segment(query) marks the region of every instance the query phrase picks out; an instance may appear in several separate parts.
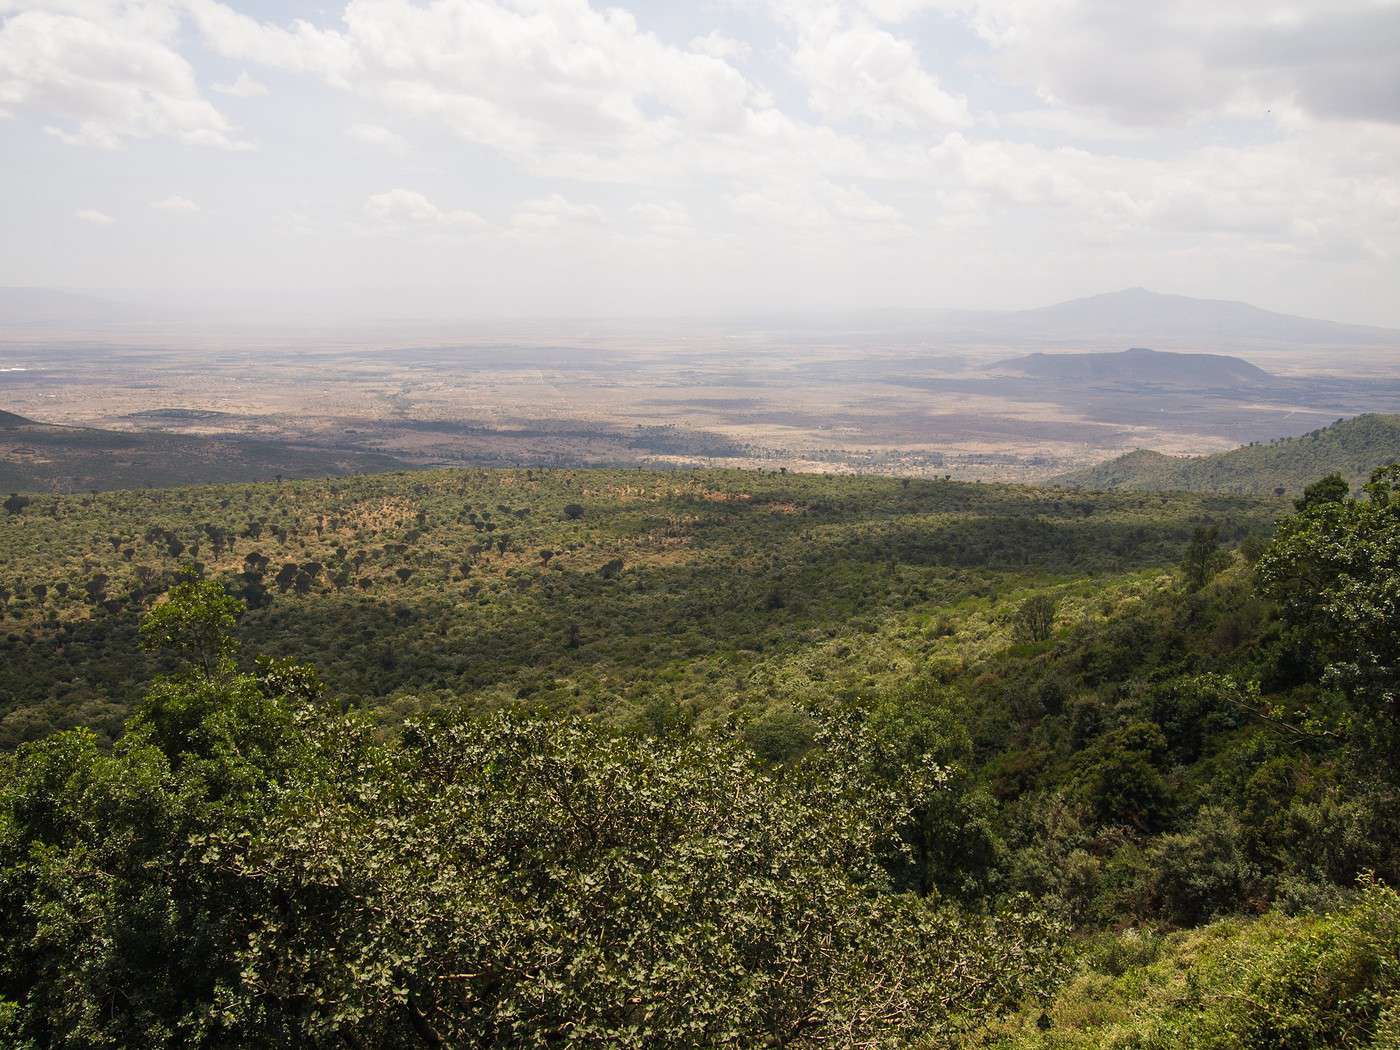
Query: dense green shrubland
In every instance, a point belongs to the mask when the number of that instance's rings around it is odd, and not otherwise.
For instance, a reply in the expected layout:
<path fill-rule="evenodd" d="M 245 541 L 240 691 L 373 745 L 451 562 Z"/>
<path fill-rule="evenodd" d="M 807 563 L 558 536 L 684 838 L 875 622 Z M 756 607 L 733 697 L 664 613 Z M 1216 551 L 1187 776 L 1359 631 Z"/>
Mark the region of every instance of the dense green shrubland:
<path fill-rule="evenodd" d="M 956 658 L 1005 638 L 1008 603 L 1049 586 L 1089 594 L 1109 575 L 1120 577 L 1174 563 L 1194 527 L 1215 522 L 1230 543 L 1266 524 L 1258 502 L 1157 496 L 1085 496 L 987 485 L 725 472 L 455 471 L 63 497 L 39 496 L 0 522 L 0 747 L 40 737 L 52 729 L 84 724 L 111 738 L 159 663 L 141 657 L 134 640 L 141 615 L 187 564 L 195 563 L 251 606 L 241 629 L 254 650 L 300 660 L 313 653 L 334 694 L 372 703 L 390 717 L 471 697 L 472 705 L 603 714 L 617 722 L 643 717 L 646 706 L 664 701 L 705 723 L 748 722 L 778 708 L 867 693 L 912 676 L 937 652 Z"/>
<path fill-rule="evenodd" d="M 1187 457 L 1171 456 L 1148 450 L 1137 450 L 1098 465 L 1058 477 L 1056 481 L 1095 490 L 1180 491 L 1296 496 L 1304 486 L 1329 473 L 1338 473 L 1351 484 L 1363 483 L 1373 470 L 1400 457 L 1400 416 L 1369 413 L 1336 422 L 1303 435 L 1258 442 L 1216 454 Z"/>
<path fill-rule="evenodd" d="M 1275 912 L 1256 920 L 1226 919 L 1198 930 L 1161 935 L 1139 930 L 1104 935 L 1085 947 L 1084 972 L 1071 981 L 1048 1010 L 1034 1009 L 1010 1020 L 993 1022 L 979 1037 L 980 1044 L 1013 1050 L 1312 1050 L 1316 1048 L 1391 1050 L 1400 1045 L 1400 896 L 1392 889 L 1366 880 L 1353 900 L 1324 914 L 1292 916 Z"/>
<path fill-rule="evenodd" d="M 1400 636 L 1400 472 L 1388 470 L 1355 499 L 1336 481 L 1314 486 L 1268 540 L 1259 504 L 1154 496 L 1079 496 L 987 486 L 727 474 L 459 473 L 158 494 L 181 502 L 129 559 L 122 544 L 157 493 L 27 505 L 9 516 L 4 540 L 50 588 L 9 600 L 11 733 L 29 737 L 0 776 L 0 901 L 6 933 L 0 1017 L 37 1046 L 201 1042 L 206 1045 L 545 1043 L 570 1032 L 589 1044 L 1154 1046 L 1392 1046 L 1396 1027 L 1396 882 L 1400 880 L 1400 775 L 1396 771 Z M 107 576 L 104 594 L 50 601 L 66 547 L 115 535 L 85 570 Z M 331 686 L 287 661 L 239 662 L 224 640 L 241 601 L 240 635 L 273 657 L 312 656 Z M 187 522 L 267 505 L 233 542 Z M 155 671 L 124 733 L 49 732 L 68 718 L 112 726 Z M 1077 974 L 1051 999 L 1066 952 Z"/>
<path fill-rule="evenodd" d="M 229 603 L 218 584 L 188 579 L 151 618 L 145 639 L 183 654 L 186 669 L 156 682 L 110 754 L 82 729 L 58 734 L 12 755 L 0 779 L 0 1033 L 14 1046 L 552 1046 L 858 1046 L 924 1039 L 941 1046 L 1052 985 L 1060 966 L 1055 923 L 1015 902 L 986 915 L 896 889 L 886 864 L 901 855 L 900 828 L 945 790 L 946 772 L 921 755 L 893 752 L 856 720 L 828 724 L 802 762 L 766 771 L 732 743 L 611 736 L 577 722 L 496 717 L 411 723 L 384 739 L 365 718 L 327 707 L 311 669 L 267 660 L 239 675 L 223 632 Z"/>

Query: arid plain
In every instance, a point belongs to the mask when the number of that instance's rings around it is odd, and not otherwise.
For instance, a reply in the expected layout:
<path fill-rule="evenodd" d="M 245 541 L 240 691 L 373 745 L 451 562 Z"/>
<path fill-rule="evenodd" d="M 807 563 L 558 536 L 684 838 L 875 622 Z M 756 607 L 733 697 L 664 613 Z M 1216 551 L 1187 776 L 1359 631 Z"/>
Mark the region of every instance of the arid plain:
<path fill-rule="evenodd" d="M 1345 416 L 1400 406 L 1400 379 L 1393 347 L 1348 348 L 1344 372 L 1326 344 L 1303 347 L 1176 338 L 1171 349 L 1230 354 L 1265 369 L 1254 378 L 1223 383 L 1195 371 L 1188 358 L 1166 378 L 1118 374 L 1093 378 L 1029 374 L 1019 356 L 1034 351 L 1123 351 L 1111 336 L 1074 341 L 925 331 L 883 319 L 877 324 L 694 323 L 593 322 L 444 327 L 426 324 L 268 332 L 249 326 L 110 325 L 90 332 L 12 327 L 0 339 L 0 408 L 41 422 L 122 431 L 264 440 L 333 453 L 388 456 L 410 466 L 631 464 L 652 466 L 712 464 L 825 472 L 873 472 L 993 480 L 1039 480 L 1140 447 L 1176 454 L 1203 453 L 1304 433 Z M 0 440 L 0 459 L 15 454 Z"/>

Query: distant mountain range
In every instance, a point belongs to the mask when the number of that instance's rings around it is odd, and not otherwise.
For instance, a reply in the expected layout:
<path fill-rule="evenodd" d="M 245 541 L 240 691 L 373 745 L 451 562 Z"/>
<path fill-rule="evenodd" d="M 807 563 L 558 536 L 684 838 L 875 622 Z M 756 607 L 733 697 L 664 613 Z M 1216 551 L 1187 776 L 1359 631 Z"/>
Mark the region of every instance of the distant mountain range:
<path fill-rule="evenodd" d="M 1246 350 L 1250 349 L 1400 347 L 1400 329 L 1357 325 L 1286 315 L 1239 302 L 1163 294 L 1140 288 L 1130 288 L 1032 309 L 1006 312 L 972 311 L 892 311 L 887 318 L 896 327 L 939 335 L 951 342 L 1092 349 L 1144 346 L 1184 350 Z"/>
<path fill-rule="evenodd" d="M 1166 385 L 1206 389 L 1265 385 L 1274 380 L 1270 373 L 1239 358 L 1215 354 L 1163 352 L 1139 347 L 1116 353 L 1037 353 L 1004 361 L 993 366 L 994 370 L 1058 382 L 1091 383 L 1123 383 L 1135 385 Z"/>
<path fill-rule="evenodd" d="M 1001 312 L 934 309 L 907 309 L 797 315 L 782 313 L 731 319 L 720 324 L 720 329 L 779 330 L 791 333 L 843 333 L 849 341 L 863 341 L 872 332 L 896 333 L 909 337 L 937 339 L 949 345 L 1108 350 L 1132 345 L 1177 350 L 1223 351 L 1247 349 L 1400 347 L 1400 330 L 1299 317 L 1266 310 L 1244 303 L 1156 293 L 1142 288 L 1131 288 L 1031 309 Z M 189 322 L 260 316 L 275 324 L 268 310 L 238 309 L 239 293 L 182 299 L 183 306 L 156 293 L 84 294 L 40 288 L 0 288 L 0 329 L 79 326 L 96 327 L 146 321 Z M 360 325 L 384 312 L 369 308 L 374 296 L 328 298 L 309 294 L 289 296 L 295 309 L 274 316 L 326 324 Z M 608 322 L 590 322 L 590 328 L 608 331 Z M 457 322 L 470 326 L 486 323 L 458 317 Z M 402 318 L 391 330 L 403 330 L 411 321 Z M 631 331 L 628 323 L 618 318 L 619 331 Z"/>
<path fill-rule="evenodd" d="M 149 432 L 135 433 L 39 423 L 16 414 L 0 411 L 0 491 L 33 491 L 56 487 L 63 491 L 104 490 L 193 484 L 271 480 L 274 476 L 309 477 L 407 469 L 405 464 L 391 456 L 367 452 L 313 448 L 271 441 L 239 438 L 216 438 Z"/>
<path fill-rule="evenodd" d="M 1176 491 L 1268 495 L 1280 490 L 1295 496 L 1304 486 L 1330 473 L 1339 472 L 1354 486 L 1364 481 L 1376 467 L 1400 460 L 1400 415 L 1367 414 L 1344 420 L 1302 436 L 1249 445 L 1230 451 L 1201 457 L 1175 457 L 1140 449 L 1099 465 L 1052 479 L 1055 483 L 1096 490 Z"/>
<path fill-rule="evenodd" d="M 1328 345 L 1400 345 L 1400 330 L 1347 324 L 1276 313 L 1241 302 L 1162 294 L 1139 288 L 1132 288 L 1004 315 L 1002 326 L 1007 330 L 1053 333 L 1059 338 L 1074 335 L 1099 338 L 1118 337 L 1131 344 L 1189 343 L 1207 345 L 1229 342 L 1294 343 Z"/>

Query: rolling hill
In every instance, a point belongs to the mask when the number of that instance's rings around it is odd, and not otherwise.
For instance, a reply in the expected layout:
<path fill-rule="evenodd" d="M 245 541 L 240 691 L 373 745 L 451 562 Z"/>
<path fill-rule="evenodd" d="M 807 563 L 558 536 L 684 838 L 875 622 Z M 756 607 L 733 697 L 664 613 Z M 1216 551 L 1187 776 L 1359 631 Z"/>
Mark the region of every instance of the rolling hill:
<path fill-rule="evenodd" d="M 1263 369 L 1238 358 L 1215 354 L 1163 352 L 1136 347 L 1122 352 L 1098 353 L 1037 353 L 1001 362 L 993 367 L 999 371 L 1013 371 L 1029 377 L 1061 382 L 1160 384 L 1200 388 L 1240 387 L 1268 383 L 1274 378 Z"/>
<path fill-rule="evenodd" d="M 1265 495 L 1281 489 L 1291 494 L 1328 473 L 1339 472 L 1354 486 L 1366 479 L 1374 468 L 1400 459 L 1400 415 L 1367 414 L 1344 420 L 1308 434 L 1271 443 L 1253 444 L 1226 452 L 1200 457 L 1172 457 L 1148 450 L 1136 450 L 1102 464 L 1053 479 L 1056 483 L 1097 490 L 1173 491 Z"/>
<path fill-rule="evenodd" d="M 311 448 L 264 440 L 236 438 L 209 438 L 153 432 L 134 433 L 46 424 L 0 410 L 0 490 L 31 491 L 55 488 L 69 491 L 159 487 L 200 482 L 229 482 L 267 480 L 275 476 L 308 477 L 405 469 L 405 464 L 391 456 L 373 452 Z"/>

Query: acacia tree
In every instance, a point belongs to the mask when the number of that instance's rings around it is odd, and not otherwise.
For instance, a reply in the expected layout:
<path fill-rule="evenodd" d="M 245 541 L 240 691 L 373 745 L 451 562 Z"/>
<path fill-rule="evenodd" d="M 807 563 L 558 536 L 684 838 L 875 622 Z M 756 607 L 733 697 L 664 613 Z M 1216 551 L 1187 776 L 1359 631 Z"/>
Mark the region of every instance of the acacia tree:
<path fill-rule="evenodd" d="M 207 677 L 228 668 L 238 648 L 234 633 L 238 618 L 246 607 L 242 601 L 228 594 L 219 582 L 200 579 L 190 571 L 146 617 L 140 628 L 140 644 L 148 651 L 169 651 Z"/>
<path fill-rule="evenodd" d="M 1052 595 L 1034 595 L 1023 601 L 1017 608 L 1012 617 L 1012 630 L 1018 640 L 1032 642 L 1047 641 L 1053 634 L 1058 602 Z"/>

